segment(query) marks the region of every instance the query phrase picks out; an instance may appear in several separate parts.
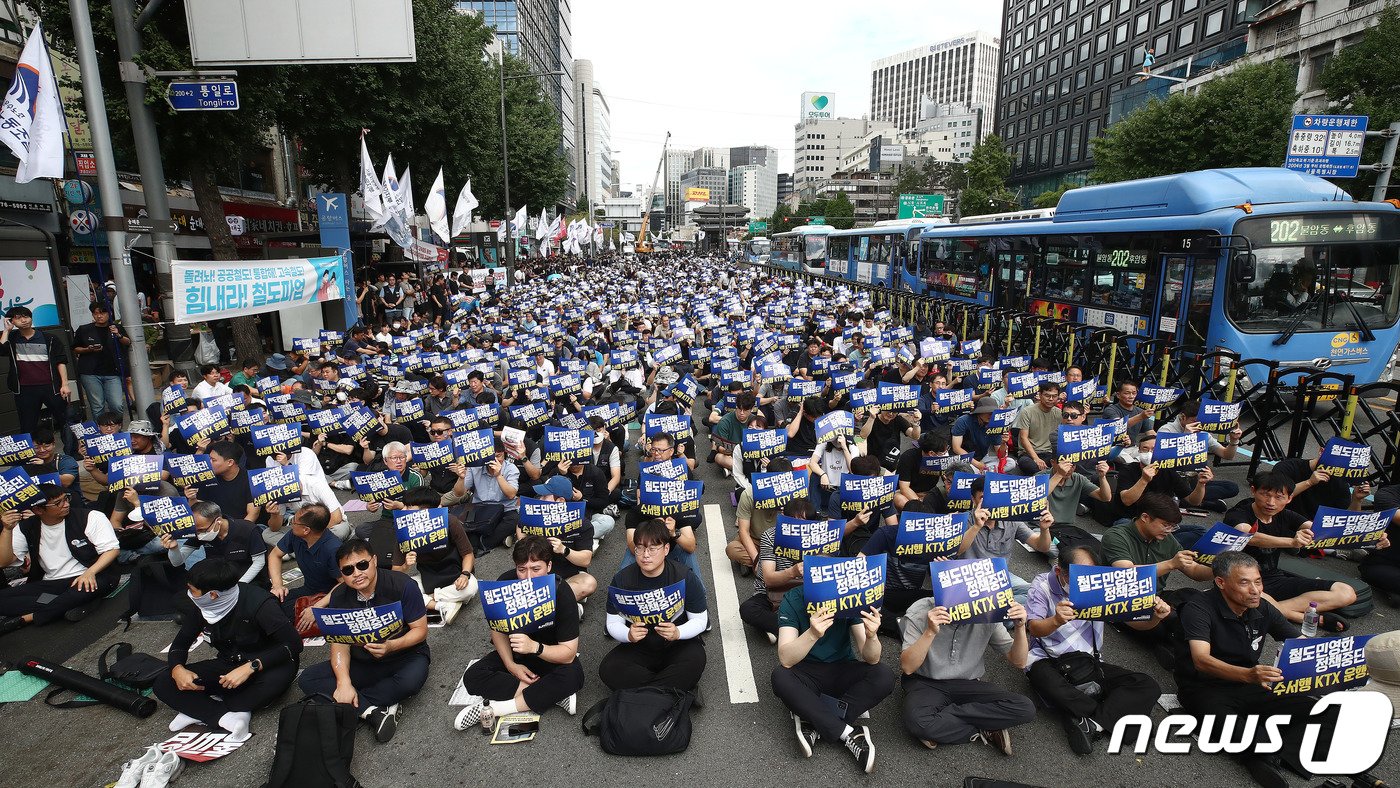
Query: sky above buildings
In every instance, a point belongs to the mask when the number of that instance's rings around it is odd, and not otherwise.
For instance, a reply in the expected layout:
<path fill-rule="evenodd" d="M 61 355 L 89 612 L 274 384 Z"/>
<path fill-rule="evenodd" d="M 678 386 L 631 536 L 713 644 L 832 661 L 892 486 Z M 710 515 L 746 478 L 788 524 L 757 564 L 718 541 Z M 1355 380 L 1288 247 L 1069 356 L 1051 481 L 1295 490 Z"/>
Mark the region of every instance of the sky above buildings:
<path fill-rule="evenodd" d="M 793 137 L 803 91 L 833 92 L 836 116 L 858 118 L 868 113 L 871 62 L 914 47 L 933 44 L 981 29 L 999 37 L 1002 3 L 997 0 L 871 0 L 864 2 L 829 0 L 704 0 L 700 2 L 641 2 L 637 0 L 571 0 L 573 57 L 593 60 L 596 82 L 605 93 L 611 112 L 612 145 L 621 166 L 621 187 L 626 190 L 651 183 L 668 129 L 673 148 L 720 147 L 760 144 L 778 148 L 780 172 L 792 172 Z"/>

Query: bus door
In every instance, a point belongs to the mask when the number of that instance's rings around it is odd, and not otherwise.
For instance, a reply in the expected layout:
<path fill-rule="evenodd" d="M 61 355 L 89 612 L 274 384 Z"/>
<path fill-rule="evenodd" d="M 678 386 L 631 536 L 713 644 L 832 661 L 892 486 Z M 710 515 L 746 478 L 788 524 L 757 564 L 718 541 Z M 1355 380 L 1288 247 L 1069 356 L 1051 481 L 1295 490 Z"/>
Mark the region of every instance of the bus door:
<path fill-rule="evenodd" d="M 1033 257 L 1030 253 L 1032 247 L 1023 240 L 1007 238 L 993 238 L 987 240 L 991 253 L 995 255 L 995 263 L 992 286 L 994 306 L 1024 311 L 1027 307 L 1027 290 L 1030 280 Z"/>
<path fill-rule="evenodd" d="M 1193 255 L 1186 252 L 1162 255 L 1162 285 L 1154 316 L 1156 330 L 1151 335 L 1184 347 L 1205 348 L 1207 344 L 1216 276 L 1217 257 L 1213 252 Z"/>

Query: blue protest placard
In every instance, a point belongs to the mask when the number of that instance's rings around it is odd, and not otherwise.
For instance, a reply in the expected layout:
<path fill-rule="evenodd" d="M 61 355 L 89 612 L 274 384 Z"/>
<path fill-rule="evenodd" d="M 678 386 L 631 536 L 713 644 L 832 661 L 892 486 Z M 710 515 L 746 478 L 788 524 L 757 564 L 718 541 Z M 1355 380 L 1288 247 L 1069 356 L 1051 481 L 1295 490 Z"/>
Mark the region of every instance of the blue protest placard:
<path fill-rule="evenodd" d="M 1063 425 L 1059 426 L 1056 448 L 1058 462 L 1094 462 L 1108 458 L 1114 448 L 1115 438 L 1113 426 L 1108 423 L 1089 426 L 1079 426 Z"/>
<path fill-rule="evenodd" d="M 1196 563 L 1209 566 L 1214 562 L 1216 556 L 1228 552 L 1242 551 L 1252 536 L 1251 532 L 1239 530 L 1223 523 L 1216 523 L 1190 548 L 1195 554 Z"/>
<path fill-rule="evenodd" d="M 878 398 L 878 407 L 883 410 L 902 411 L 913 411 L 918 409 L 919 401 L 919 386 L 910 384 L 893 384 L 881 382 L 877 384 Z"/>
<path fill-rule="evenodd" d="M 1386 529 L 1394 519 L 1397 509 L 1392 509 L 1376 512 L 1355 512 L 1320 505 L 1312 520 L 1313 541 L 1308 549 L 1362 548 L 1374 548 L 1386 534 Z"/>
<path fill-rule="evenodd" d="M 786 429 L 759 430 L 747 428 L 743 430 L 741 441 L 742 459 L 751 460 L 782 455 L 787 450 L 788 436 Z"/>
<path fill-rule="evenodd" d="M 547 501 L 521 496 L 519 518 L 520 527 L 523 533 L 565 539 L 583 528 L 586 503 L 582 501 Z"/>
<path fill-rule="evenodd" d="M 389 604 L 367 608 L 340 609 L 311 607 L 318 628 L 328 643 L 359 645 L 383 642 L 402 635 L 407 626 L 403 619 L 402 602 L 396 601 Z"/>
<path fill-rule="evenodd" d="M 395 401 L 390 404 L 392 415 L 391 419 L 394 424 L 405 424 L 414 422 L 426 418 L 425 406 L 421 398 L 416 397 L 400 401 Z"/>
<path fill-rule="evenodd" d="M 949 376 L 952 381 L 959 381 L 963 378 L 974 373 L 979 367 L 978 360 L 973 358 L 953 358 L 947 362 L 946 368 Z"/>
<path fill-rule="evenodd" d="M 27 509 L 40 499 L 40 491 L 33 477 L 22 467 L 13 467 L 0 471 L 0 512 L 18 509 Z"/>
<path fill-rule="evenodd" d="M 640 484 L 638 509 L 645 516 L 651 518 L 675 516 L 699 511 L 701 497 L 703 493 L 703 482 L 697 481 L 669 480 L 649 475 L 640 479 Z"/>
<path fill-rule="evenodd" d="M 1003 436 L 1015 421 L 1018 409 L 1014 408 L 1004 408 L 993 411 L 985 430 L 986 434 L 990 437 Z"/>
<path fill-rule="evenodd" d="M 338 407 L 322 410 L 306 411 L 307 428 L 314 434 L 319 435 L 336 432 L 342 430 L 342 423 L 346 416 L 348 411 L 343 408 Z"/>
<path fill-rule="evenodd" d="M 88 421 L 70 425 L 70 430 L 78 441 L 85 444 L 88 439 L 95 437 L 101 434 L 99 429 L 94 421 Z"/>
<path fill-rule="evenodd" d="M 780 362 L 772 362 L 761 365 L 759 369 L 759 376 L 761 381 L 766 384 L 772 385 L 782 383 L 788 380 L 792 377 L 792 372 L 790 367 Z"/>
<path fill-rule="evenodd" d="M 807 497 L 807 472 L 794 470 L 778 472 L 756 473 L 751 478 L 751 489 L 754 506 L 760 509 L 775 509 L 783 507 L 796 498 Z"/>
<path fill-rule="evenodd" d="M 495 403 L 491 403 L 463 410 L 452 411 L 447 414 L 451 419 L 456 430 L 472 431 L 491 428 L 500 420 L 500 406 Z"/>
<path fill-rule="evenodd" d="M 1356 443 L 1339 438 L 1332 438 L 1327 441 L 1319 458 L 1317 470 L 1329 473 L 1333 478 L 1344 479 L 1363 479 L 1370 476 L 1372 454 L 1370 446 Z"/>
<path fill-rule="evenodd" d="M 1158 434 L 1151 456 L 1151 462 L 1159 469 L 1179 468 L 1183 469 L 1204 466 L 1209 461 L 1207 433 L 1202 432 L 1195 433 Z"/>
<path fill-rule="evenodd" d="M 216 406 L 206 406 L 205 408 L 184 414 L 179 414 L 174 417 L 176 426 L 183 438 L 192 446 L 197 446 L 216 437 L 230 429 L 230 418 L 227 408 Z"/>
<path fill-rule="evenodd" d="M 35 446 L 30 434 L 0 435 L 0 465 L 17 465 L 25 463 L 35 458 L 36 454 Z"/>
<path fill-rule="evenodd" d="M 1024 396 L 1036 389 L 1041 381 L 1041 373 L 1033 372 L 1013 372 L 1005 375 L 1006 388 L 1009 397 L 1019 397 Z"/>
<path fill-rule="evenodd" d="M 637 367 L 639 363 L 639 358 L 636 350 L 614 350 L 608 355 L 609 366 L 615 369 L 624 370 L 628 370 Z"/>
<path fill-rule="evenodd" d="M 42 485 L 45 484 L 52 484 L 62 486 L 62 479 L 60 474 L 56 473 L 42 473 L 38 474 L 32 474 L 36 484 Z"/>
<path fill-rule="evenodd" d="M 856 514 L 867 509 L 878 510 L 892 503 L 898 484 L 899 477 L 895 474 L 868 477 L 846 473 L 841 476 L 840 489 L 841 511 L 848 514 Z"/>
<path fill-rule="evenodd" d="M 456 458 L 453 451 L 452 442 L 449 438 L 431 443 L 410 443 L 410 462 L 418 470 L 429 470 L 445 466 L 454 462 Z"/>
<path fill-rule="evenodd" d="M 936 364 L 946 362 L 951 358 L 953 349 L 952 342 L 931 337 L 920 340 L 918 356 L 919 360 L 927 364 Z"/>
<path fill-rule="evenodd" d="M 847 371 L 834 374 L 830 378 L 832 386 L 834 392 L 838 393 L 854 389 L 861 379 L 861 373 L 854 371 Z"/>
<path fill-rule="evenodd" d="M 1081 381 L 1068 383 L 1066 387 L 1066 402 L 1088 402 L 1095 399 L 1098 388 L 1098 377 Z"/>
<path fill-rule="evenodd" d="M 212 465 L 212 458 L 207 455 L 188 455 L 168 453 L 164 456 L 166 468 L 170 472 L 172 485 L 178 488 L 195 487 L 212 482 L 215 477 Z"/>
<path fill-rule="evenodd" d="M 551 410 L 544 402 L 533 402 L 509 406 L 509 412 L 512 420 L 518 419 L 524 423 L 524 429 L 533 429 L 547 423 L 551 416 Z"/>
<path fill-rule="evenodd" d="M 938 389 L 934 394 L 934 412 L 943 415 L 959 413 L 972 410 L 974 390 L 968 389 L 945 389 Z"/>
<path fill-rule="evenodd" d="M 163 466 L 163 457 L 159 455 L 126 455 L 112 459 L 108 474 L 108 488 L 110 492 L 118 492 L 129 487 L 141 492 L 150 492 L 158 489 L 162 480 Z"/>
<path fill-rule="evenodd" d="M 964 461 L 963 457 L 958 455 L 944 454 L 931 455 L 921 453 L 919 457 L 919 472 L 924 475 L 936 475 L 951 469 L 955 465 Z"/>
<path fill-rule="evenodd" d="M 85 454 L 86 458 L 96 463 L 109 462 L 115 457 L 129 455 L 132 451 L 130 434 L 122 432 L 108 434 L 100 434 L 84 441 Z"/>
<path fill-rule="evenodd" d="M 960 343 L 960 350 L 962 356 L 969 357 L 974 357 L 981 353 L 983 344 L 981 340 L 967 340 Z"/>
<path fill-rule="evenodd" d="M 228 411 L 229 421 L 229 433 L 234 436 L 242 436 L 249 435 L 253 427 L 268 424 L 266 409 L 262 407 L 252 408 L 238 406 Z"/>
<path fill-rule="evenodd" d="M 972 490 L 974 482 L 982 477 L 981 474 L 955 471 L 948 492 L 947 507 L 949 511 L 970 511 L 972 502 Z"/>
<path fill-rule="evenodd" d="M 1000 369 L 993 367 L 980 367 L 976 370 L 975 377 L 975 387 L 976 391 L 989 391 L 997 388 L 1002 385 L 1003 379 L 1003 373 Z"/>
<path fill-rule="evenodd" d="M 1010 575 L 1004 558 L 954 560 L 932 563 L 930 573 L 935 604 L 947 609 L 953 623 L 987 623 L 1004 621 L 1010 607 L 1014 602 Z"/>
<path fill-rule="evenodd" d="M 1276 695 L 1322 694 L 1364 686 L 1370 677 L 1365 657 L 1365 646 L 1374 635 L 1355 635 L 1335 638 L 1288 638 L 1281 646 L 1277 665 L 1283 675 L 1283 679 L 1273 685 L 1272 692 Z"/>
<path fill-rule="evenodd" d="M 645 416 L 643 425 L 645 437 L 649 439 L 661 434 L 671 435 L 673 442 L 679 442 L 691 439 L 693 435 L 692 419 L 690 415 L 662 414 L 653 413 Z"/>
<path fill-rule="evenodd" d="M 1184 395 L 1184 390 L 1179 388 L 1158 386 L 1145 382 L 1140 388 L 1136 401 L 1136 405 L 1146 411 L 1150 412 L 1168 407 L 1173 404 Z"/>
<path fill-rule="evenodd" d="M 859 619 L 862 610 L 880 605 L 884 597 L 887 557 L 884 553 L 871 556 L 858 556 L 851 558 L 812 556 L 803 561 L 803 592 L 809 616 L 824 612 L 833 612 L 838 619 Z"/>
<path fill-rule="evenodd" d="M 986 477 L 982 507 L 990 512 L 989 519 L 995 521 L 1035 521 L 1048 510 L 1048 475 L 1043 474 L 1030 477 L 988 473 Z"/>
<path fill-rule="evenodd" d="M 878 409 L 879 403 L 877 388 L 858 388 L 850 391 L 849 404 L 852 410 L 857 414 Z"/>
<path fill-rule="evenodd" d="M 173 384 L 162 391 L 162 413 L 167 415 L 185 409 L 187 402 L 187 395 L 185 389 L 181 386 L 177 384 Z"/>
<path fill-rule="evenodd" d="M 361 406 L 352 406 L 346 411 L 343 423 L 343 429 L 355 443 L 367 438 L 371 432 L 376 432 L 381 426 L 377 417 L 369 410 Z"/>
<path fill-rule="evenodd" d="M 849 438 L 853 436 L 855 431 L 855 423 L 854 414 L 849 411 L 832 411 L 818 418 L 815 425 L 816 439 L 818 444 L 825 443 L 840 438 Z"/>
<path fill-rule="evenodd" d="M 392 517 L 396 532 L 400 552 L 406 555 L 412 551 L 434 549 L 445 546 L 448 540 L 449 514 L 447 507 L 424 509 L 401 509 L 392 511 Z"/>
<path fill-rule="evenodd" d="M 175 542 L 196 536 L 196 527 L 188 499 L 181 497 L 147 496 L 143 495 L 139 497 L 139 515 L 157 538 L 169 535 Z"/>
<path fill-rule="evenodd" d="M 685 580 L 683 579 L 673 584 L 659 589 L 641 590 L 628 590 L 613 586 L 608 588 L 609 607 L 630 622 L 652 625 L 656 624 L 674 622 L 680 618 L 685 609 Z"/>
<path fill-rule="evenodd" d="M 1225 403 L 1208 396 L 1202 396 L 1197 414 L 1200 429 L 1209 433 L 1220 434 L 1228 433 L 1240 426 L 1240 418 L 1244 402 Z"/>
<path fill-rule="evenodd" d="M 534 369 L 527 367 L 517 367 L 508 369 L 504 387 L 505 392 L 509 392 L 532 386 L 538 382 L 537 374 Z"/>
<path fill-rule="evenodd" d="M 952 558 L 957 556 L 970 521 L 970 516 L 966 513 L 935 514 L 910 512 L 901 512 L 896 534 L 895 555 L 931 561 L 940 558 Z"/>
<path fill-rule="evenodd" d="M 270 457 L 279 454 L 292 454 L 298 452 L 302 446 L 302 432 L 299 426 L 287 424 L 255 426 L 251 430 L 251 439 L 256 455 L 262 457 Z"/>
<path fill-rule="evenodd" d="M 453 450 L 456 457 L 463 460 L 468 467 L 480 467 L 486 465 L 495 458 L 495 437 L 491 429 L 481 429 L 456 433 L 452 437 Z"/>
<path fill-rule="evenodd" d="M 406 489 L 401 474 L 395 471 L 386 469 L 381 471 L 371 472 L 354 472 L 350 474 L 352 486 L 361 500 L 367 503 L 396 498 L 404 493 Z"/>
<path fill-rule="evenodd" d="M 552 396 L 559 397 L 565 397 L 580 394 L 583 388 L 581 375 L 574 373 L 566 373 L 550 377 L 548 381 L 548 387 Z"/>
<path fill-rule="evenodd" d="M 1079 619 L 1097 621 L 1115 621 L 1144 620 L 1150 618 L 1156 602 L 1157 584 L 1156 567 L 1151 565 L 1116 568 L 1072 564 L 1069 568 L 1068 596 Z"/>
<path fill-rule="evenodd" d="M 819 395 L 825 388 L 825 382 L 818 380 L 810 380 L 794 378 L 788 381 L 787 396 L 793 400 L 799 400 Z"/>
<path fill-rule="evenodd" d="M 840 520 L 826 520 L 810 521 L 779 514 L 776 518 L 774 540 L 774 553 L 778 557 L 800 562 L 811 556 L 828 556 L 838 554 L 844 534 L 845 521 Z"/>
<path fill-rule="evenodd" d="M 639 467 L 641 474 L 649 474 L 666 480 L 678 480 L 689 479 L 689 466 L 684 459 L 677 457 L 670 460 L 649 462 L 642 462 Z"/>
<path fill-rule="evenodd" d="M 590 430 L 569 430 L 546 425 L 543 443 L 543 458 L 544 462 L 575 461 L 590 459 L 593 450 L 594 432 Z"/>
<path fill-rule="evenodd" d="M 511 581 L 479 581 L 479 589 L 483 612 L 490 630 L 506 634 L 530 632 L 553 625 L 556 605 L 556 575 L 550 575 Z"/>
<path fill-rule="evenodd" d="M 301 498 L 302 492 L 298 467 L 294 465 L 287 466 L 275 465 L 269 468 L 251 469 L 247 473 L 254 506 L 265 506 L 271 503 L 284 503 L 295 502 Z"/>

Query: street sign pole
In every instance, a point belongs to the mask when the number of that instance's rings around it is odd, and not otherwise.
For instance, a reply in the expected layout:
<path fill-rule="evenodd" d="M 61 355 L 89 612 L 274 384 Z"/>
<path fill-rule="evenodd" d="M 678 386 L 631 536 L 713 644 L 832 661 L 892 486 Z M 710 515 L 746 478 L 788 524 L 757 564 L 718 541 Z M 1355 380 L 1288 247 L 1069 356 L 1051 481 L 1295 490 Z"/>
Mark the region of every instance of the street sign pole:
<path fill-rule="evenodd" d="M 1379 172 L 1373 191 L 1372 200 L 1379 202 L 1385 200 L 1397 152 L 1397 145 L 1400 141 L 1400 122 L 1390 124 L 1386 131 L 1376 132 L 1368 132 L 1368 135 L 1373 133 L 1387 137 L 1383 152 L 1381 163 L 1372 166 Z"/>

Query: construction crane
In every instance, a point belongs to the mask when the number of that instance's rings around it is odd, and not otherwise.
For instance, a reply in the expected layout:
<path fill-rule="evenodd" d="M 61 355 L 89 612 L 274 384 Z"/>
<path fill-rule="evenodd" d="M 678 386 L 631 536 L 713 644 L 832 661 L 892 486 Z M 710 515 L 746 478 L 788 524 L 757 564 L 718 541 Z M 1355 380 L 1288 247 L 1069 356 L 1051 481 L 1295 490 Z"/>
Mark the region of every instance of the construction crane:
<path fill-rule="evenodd" d="M 653 181 L 645 200 L 645 208 L 636 242 L 635 249 L 638 254 L 651 254 L 653 250 L 649 234 L 649 223 L 654 197 L 661 172 L 665 162 L 671 133 L 667 131 L 663 145 L 663 149 Z"/>

